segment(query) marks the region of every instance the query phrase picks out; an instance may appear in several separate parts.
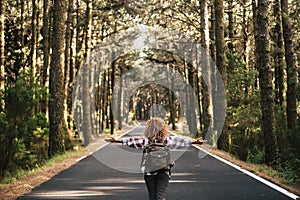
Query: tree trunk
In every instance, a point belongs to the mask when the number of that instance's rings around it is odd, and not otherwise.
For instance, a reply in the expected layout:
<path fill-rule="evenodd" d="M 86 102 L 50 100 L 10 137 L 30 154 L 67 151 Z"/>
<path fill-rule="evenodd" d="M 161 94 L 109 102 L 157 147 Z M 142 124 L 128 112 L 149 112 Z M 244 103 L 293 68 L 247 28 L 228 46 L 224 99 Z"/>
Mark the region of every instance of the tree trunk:
<path fill-rule="evenodd" d="M 276 133 L 275 128 L 274 105 L 274 98 L 272 80 L 272 72 L 270 64 L 269 39 L 268 37 L 269 33 L 268 27 L 269 23 L 268 18 L 268 6 L 269 2 L 266 0 L 259 0 L 257 10 L 257 18 L 253 20 L 255 24 L 256 23 L 255 27 L 257 30 L 257 35 L 255 43 L 258 57 L 257 58 L 257 65 L 259 72 L 259 84 L 261 92 L 262 125 L 262 131 L 264 135 L 265 147 L 265 156 L 266 162 L 269 166 L 276 160 L 277 144 Z"/>
<path fill-rule="evenodd" d="M 233 18 L 233 0 L 229 0 L 228 3 L 228 36 L 229 40 L 228 45 L 228 50 L 229 48 L 230 52 L 233 52 L 234 48 L 233 40 L 234 38 L 234 28 L 233 23 L 234 25 Z"/>
<path fill-rule="evenodd" d="M 251 5 L 253 13 L 253 23 L 254 31 L 253 29 L 254 34 L 254 38 L 255 44 L 256 42 L 257 43 L 259 35 L 258 36 L 258 31 L 259 27 L 258 29 L 257 14 L 257 5 L 256 1 L 258 0 L 252 0 Z M 258 59 L 257 59 L 259 56 L 256 48 L 256 44 L 255 45 L 254 54 L 255 59 L 254 70 L 255 68 L 258 72 Z M 258 75 L 255 75 L 255 82 L 253 88 L 255 89 L 259 89 L 258 79 Z"/>
<path fill-rule="evenodd" d="M 224 27 L 224 4 L 223 0 L 215 0 L 215 16 L 216 22 L 215 26 L 216 48 L 216 65 L 219 72 L 221 74 L 223 83 L 225 88 L 226 88 L 226 73 L 225 50 Z M 223 120 L 219 118 L 226 117 L 215 114 L 217 113 L 224 108 L 226 108 L 226 99 L 225 95 L 227 95 L 218 89 L 222 87 L 220 82 L 216 80 L 214 84 L 216 84 L 216 89 L 213 101 L 214 115 L 214 130 L 217 131 L 222 131 L 217 133 L 220 137 L 218 141 L 218 148 L 225 150 L 228 150 L 229 141 L 228 139 L 228 135 L 224 128 L 222 127 L 218 127 L 217 122 Z"/>
<path fill-rule="evenodd" d="M 49 75 L 49 68 L 50 48 L 50 27 L 49 29 L 50 25 L 49 13 L 50 15 L 49 8 L 49 0 L 44 0 L 43 9 L 43 23 L 42 34 L 43 38 L 42 43 L 43 49 L 42 47 L 43 53 L 43 68 L 41 74 L 42 81 L 42 85 L 46 88 L 50 87 L 49 86 L 49 79 L 48 81 Z M 48 114 L 48 107 L 46 103 L 47 99 L 46 98 L 48 97 L 43 97 L 41 104 L 41 109 L 43 113 Z"/>
<path fill-rule="evenodd" d="M 282 33 L 281 18 L 280 0 L 275 0 L 273 10 L 275 19 L 275 23 L 276 23 L 273 31 L 274 45 L 273 55 L 275 71 L 275 92 L 276 90 L 275 99 L 275 103 L 276 103 L 282 107 L 283 107 L 284 99 L 284 75 L 283 50 L 283 41 L 282 37 L 283 37 Z"/>
<path fill-rule="evenodd" d="M 248 35 L 247 30 L 248 32 L 247 18 L 246 20 L 247 15 L 246 11 L 247 11 L 246 7 L 247 2 L 246 1 L 248 0 L 243 0 L 243 20 L 242 24 L 243 36 L 243 53 L 242 51 L 243 57 L 243 61 L 245 64 L 245 68 L 244 66 L 245 71 L 249 71 L 249 67 L 247 65 L 249 58 L 248 48 L 248 44 L 249 38 L 248 40 Z M 249 90 L 251 86 L 248 79 L 247 79 L 245 87 L 245 93 L 244 91 L 245 96 L 248 96 L 249 92 Z M 230 67 L 231 64 L 230 63 L 228 67 Z"/>
<path fill-rule="evenodd" d="M 102 107 L 101 105 L 102 115 L 100 117 L 102 118 L 101 123 L 101 129 L 104 130 L 104 128 L 107 128 L 107 126 L 104 127 L 104 122 L 108 121 L 107 120 L 107 96 L 108 96 L 107 92 L 108 86 L 107 88 L 108 83 L 107 78 L 107 73 L 108 72 L 104 71 L 103 76 L 103 82 L 102 80 L 103 85 L 101 86 L 102 88 Z"/>
<path fill-rule="evenodd" d="M 288 6 L 288 0 L 281 0 L 282 20 L 283 33 L 285 52 L 286 67 L 287 75 L 287 119 L 288 129 L 292 129 L 291 130 L 295 129 L 297 120 L 296 101 L 296 84 L 297 80 L 296 73 L 296 66 L 294 54 L 294 50 L 292 38 L 292 33 L 291 26 L 289 21 Z"/>
<path fill-rule="evenodd" d="M 37 62 L 36 63 L 37 57 L 37 4 L 36 0 L 32 0 L 32 17 L 31 26 L 32 30 L 31 47 L 31 69 L 30 73 L 31 77 L 30 77 L 33 82 L 35 81 L 35 77 L 37 76 L 37 70 L 36 66 Z"/>
<path fill-rule="evenodd" d="M 187 124 L 189 123 L 189 119 L 190 117 L 189 113 L 190 111 L 190 107 L 188 106 L 189 102 L 189 97 L 188 92 L 189 94 L 188 87 L 188 71 L 189 73 L 188 68 L 186 61 L 185 60 L 184 67 L 184 77 L 186 82 L 185 91 L 185 101 L 186 103 L 182 106 L 184 106 L 183 109 L 183 113 L 182 113 L 185 118 L 186 118 Z"/>
<path fill-rule="evenodd" d="M 76 70 L 78 71 L 81 65 L 82 61 L 82 53 L 81 55 L 83 43 L 84 39 L 83 38 L 85 37 L 81 37 L 80 33 L 81 31 L 82 26 L 81 24 L 82 22 L 80 20 L 81 13 L 80 12 L 80 0 L 76 0 L 76 4 L 75 8 L 76 12 L 76 26 L 75 24 L 76 30 L 76 39 L 75 44 L 76 48 L 75 65 Z"/>
<path fill-rule="evenodd" d="M 216 68 L 215 66 L 216 58 L 216 23 L 215 8 L 214 1 L 210 1 L 211 11 L 211 16 L 210 39 L 210 55 L 213 62 L 211 62 L 209 67 L 207 71 L 211 74 L 207 76 L 210 77 L 211 87 L 211 98 L 210 102 L 211 106 L 210 107 L 211 111 L 210 121 L 205 121 L 205 117 L 204 120 L 204 124 L 211 123 L 207 125 L 211 125 L 213 131 L 215 117 L 214 116 L 214 106 L 215 106 L 214 102 L 215 98 L 214 96 L 217 89 L 217 87 L 215 81 L 215 76 L 214 76 Z M 216 141 L 214 138 L 214 134 L 212 130 L 209 136 L 210 142 L 214 147 L 216 145 Z M 207 109 L 204 106 L 205 106 L 204 101 L 203 103 L 203 110 Z M 208 130 L 204 130 L 205 133 Z M 204 92 L 203 95 L 205 95 Z"/>
<path fill-rule="evenodd" d="M 68 128 L 70 129 L 71 123 L 68 122 L 68 116 L 71 116 L 72 112 L 71 113 L 72 106 L 68 105 L 69 91 L 68 93 L 70 86 L 70 71 L 72 67 L 71 64 L 71 53 L 72 45 L 71 47 L 72 41 L 72 37 L 73 17 L 73 10 L 74 5 L 73 0 L 69 0 L 68 3 L 68 9 L 66 25 L 67 25 L 66 30 L 66 34 L 65 53 L 65 62 L 64 79 L 64 83 L 65 101 L 64 99 L 65 114 L 64 118 Z"/>
<path fill-rule="evenodd" d="M 216 39 L 215 34 L 215 19 L 216 21 L 215 16 L 215 10 L 214 3 L 211 3 L 210 7 L 211 9 L 211 20 L 210 18 L 211 26 L 209 32 L 210 42 L 211 40 L 210 45 L 210 55 L 213 61 L 215 62 L 216 60 L 216 54 L 215 39 Z"/>
<path fill-rule="evenodd" d="M 110 134 L 112 135 L 114 132 L 114 119 L 112 107 L 111 104 L 112 106 L 112 96 L 114 91 L 115 79 L 115 61 L 114 61 L 115 59 L 113 54 L 113 62 L 111 66 L 112 66 L 111 75 L 111 85 L 110 92 L 111 90 L 110 97 L 110 106 L 109 104 L 110 111 L 109 109 L 110 113 L 109 112 L 110 119 Z"/>
<path fill-rule="evenodd" d="M 193 94 L 195 94 L 193 88 L 195 80 L 195 72 L 193 67 L 188 63 L 186 63 L 187 70 L 186 78 L 187 76 L 187 86 L 190 86 L 186 88 L 186 104 L 187 102 L 186 109 L 186 117 L 189 129 L 190 135 L 194 137 L 197 136 L 198 136 L 197 126 L 196 115 L 196 110 L 195 99 Z"/>
<path fill-rule="evenodd" d="M 22 49 L 21 52 L 21 60 L 20 58 L 22 65 L 21 63 L 21 68 L 24 68 L 25 64 L 24 59 L 25 61 L 25 52 L 26 54 L 25 45 L 25 32 L 24 28 L 26 23 L 25 22 L 25 2 L 23 1 L 21 1 L 21 28 L 20 26 L 21 30 L 20 29 L 21 33 L 21 36 L 20 41 Z"/>
<path fill-rule="evenodd" d="M 212 92 L 211 77 L 211 68 L 209 60 L 209 32 L 208 13 L 207 0 L 200 0 L 201 18 L 201 45 L 204 51 L 201 58 L 202 74 L 203 78 L 201 78 L 201 83 L 202 87 L 201 88 L 202 98 L 203 122 L 203 134 L 207 134 L 209 127 L 213 126 L 213 121 L 212 119 L 213 113 L 212 105 L 213 107 L 212 101 L 211 90 Z M 211 31 L 211 38 L 215 39 L 214 34 L 215 27 L 213 22 L 210 23 L 212 24 Z M 212 52 L 213 50 L 214 52 L 214 46 L 213 48 Z M 213 13 L 212 18 L 214 15 Z"/>
<path fill-rule="evenodd" d="M 110 97 L 111 77 L 111 73 L 109 71 L 109 67 L 107 70 L 107 76 L 106 74 L 107 79 L 106 86 L 105 85 L 106 91 L 104 92 L 106 92 L 105 96 L 106 100 L 105 105 L 105 119 L 106 121 L 105 122 L 107 130 L 109 127 L 109 107 Z"/>
<path fill-rule="evenodd" d="M 284 68 L 285 70 L 284 55 L 283 39 L 282 28 L 281 7 L 280 0 L 274 0 L 273 5 L 273 13 L 275 22 L 275 26 L 273 28 L 271 32 L 272 40 L 273 40 L 272 51 L 272 56 L 274 61 L 275 77 L 275 104 L 279 105 L 280 111 L 284 111 L 285 106 L 284 103 L 284 98 L 285 80 L 284 82 L 285 77 Z M 278 132 L 277 135 L 277 140 L 279 153 L 282 154 L 285 150 L 287 144 L 286 143 L 287 139 L 286 138 L 286 134 L 284 133 Z M 282 127 L 286 126 L 284 122 Z"/>
<path fill-rule="evenodd" d="M 0 90 L 4 90 L 5 82 L 5 53 L 4 55 L 5 47 L 5 29 L 4 31 L 5 23 L 5 0 L 0 0 L 0 36 Z M 3 104 L 2 106 L 4 106 Z M 2 102 L 1 103 L 2 105 Z"/>
<path fill-rule="evenodd" d="M 86 65 L 87 65 L 84 70 L 83 75 L 84 79 L 83 84 L 83 125 L 84 145 L 89 145 L 92 134 L 92 118 L 91 103 L 90 105 L 91 99 L 90 100 L 91 95 L 90 93 L 91 81 L 91 74 L 90 76 L 91 71 L 90 66 L 91 68 L 91 60 L 90 56 L 91 48 L 91 36 L 92 32 L 91 27 L 92 22 L 91 20 L 92 4 L 91 0 L 87 0 L 86 3 L 86 14 L 85 35 L 85 51 L 84 56 Z"/>
<path fill-rule="evenodd" d="M 64 153 L 65 149 L 64 140 L 64 136 L 66 131 L 66 127 L 64 119 L 64 76 L 63 72 L 64 60 L 64 52 L 65 30 L 65 18 L 66 2 L 63 0 L 54 0 L 54 8 L 53 31 L 52 54 L 51 58 L 50 77 L 50 92 L 51 98 L 49 102 L 49 117 L 50 125 L 49 142 L 49 146 L 48 153 L 50 158 L 55 155 Z"/>
<path fill-rule="evenodd" d="M 174 82 L 174 77 L 172 77 L 171 82 L 171 90 L 169 90 L 170 94 L 170 102 L 171 100 L 170 104 L 171 108 L 170 106 L 170 118 L 172 126 L 172 130 L 176 130 L 176 114 L 175 99 L 174 88 L 175 83 Z M 171 69 L 172 71 L 174 70 L 172 69 Z"/>
<path fill-rule="evenodd" d="M 120 67 L 120 76 L 119 83 L 118 100 L 117 105 L 115 105 L 113 106 L 117 106 L 117 112 L 118 126 L 118 130 L 121 130 L 122 128 L 122 104 L 123 106 L 122 98 L 123 82 L 122 71 L 122 67 Z"/>
<path fill-rule="evenodd" d="M 172 75 L 173 75 L 173 69 L 168 63 L 167 66 L 168 74 L 171 74 L 171 77 L 167 77 L 168 81 L 169 90 L 168 91 L 168 95 L 169 103 L 168 101 L 169 106 L 170 116 L 170 122 L 172 126 L 172 130 L 176 130 L 175 117 L 176 117 L 175 102 L 174 90 L 174 79 Z"/>

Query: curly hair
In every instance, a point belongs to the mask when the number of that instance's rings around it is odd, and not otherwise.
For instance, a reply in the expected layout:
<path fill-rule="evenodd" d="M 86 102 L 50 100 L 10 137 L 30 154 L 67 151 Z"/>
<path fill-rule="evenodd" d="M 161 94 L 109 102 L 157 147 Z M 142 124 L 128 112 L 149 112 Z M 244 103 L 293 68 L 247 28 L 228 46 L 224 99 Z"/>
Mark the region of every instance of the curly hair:
<path fill-rule="evenodd" d="M 164 122 L 161 118 L 152 118 L 146 122 L 146 127 L 144 132 L 144 136 L 147 137 L 150 142 L 155 142 L 153 141 L 158 140 L 159 142 L 163 142 L 163 141 L 166 137 L 168 133 L 167 128 Z"/>

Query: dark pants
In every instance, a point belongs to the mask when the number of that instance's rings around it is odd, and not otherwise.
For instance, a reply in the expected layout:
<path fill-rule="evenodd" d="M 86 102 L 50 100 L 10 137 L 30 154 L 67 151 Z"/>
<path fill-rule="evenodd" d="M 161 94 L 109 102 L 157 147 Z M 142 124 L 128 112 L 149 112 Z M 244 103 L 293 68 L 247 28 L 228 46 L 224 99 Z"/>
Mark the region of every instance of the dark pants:
<path fill-rule="evenodd" d="M 164 172 L 159 172 L 158 174 L 154 175 L 144 175 L 144 177 L 147 187 L 149 196 L 149 200 L 165 200 L 166 198 L 166 190 L 168 186 L 169 180 L 169 176 Z"/>

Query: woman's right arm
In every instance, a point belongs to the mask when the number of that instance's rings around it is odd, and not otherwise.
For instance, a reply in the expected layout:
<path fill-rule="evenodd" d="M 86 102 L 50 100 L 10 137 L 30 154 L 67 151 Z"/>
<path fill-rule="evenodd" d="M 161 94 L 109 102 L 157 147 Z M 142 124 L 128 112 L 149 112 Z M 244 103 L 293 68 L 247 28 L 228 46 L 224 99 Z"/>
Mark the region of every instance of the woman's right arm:
<path fill-rule="evenodd" d="M 107 138 L 103 139 L 107 142 L 114 143 L 123 143 L 123 140 L 121 139 L 117 139 L 113 137 L 109 138 Z"/>

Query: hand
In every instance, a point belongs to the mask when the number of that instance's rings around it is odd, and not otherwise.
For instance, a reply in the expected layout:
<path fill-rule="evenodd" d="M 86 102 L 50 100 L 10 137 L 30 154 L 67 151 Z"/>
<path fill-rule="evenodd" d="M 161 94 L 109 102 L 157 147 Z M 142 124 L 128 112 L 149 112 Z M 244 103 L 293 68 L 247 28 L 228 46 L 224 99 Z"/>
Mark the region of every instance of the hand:
<path fill-rule="evenodd" d="M 104 140 L 107 142 L 111 142 L 112 143 L 116 141 L 117 140 L 113 137 L 109 138 L 105 138 Z"/>
<path fill-rule="evenodd" d="M 200 144 L 207 143 L 207 140 L 203 140 L 202 138 L 196 138 L 198 139 L 194 139 L 192 142 L 192 144 Z"/>

